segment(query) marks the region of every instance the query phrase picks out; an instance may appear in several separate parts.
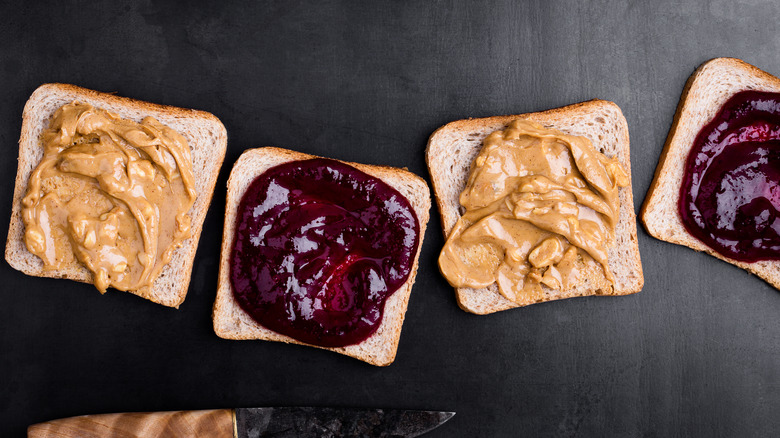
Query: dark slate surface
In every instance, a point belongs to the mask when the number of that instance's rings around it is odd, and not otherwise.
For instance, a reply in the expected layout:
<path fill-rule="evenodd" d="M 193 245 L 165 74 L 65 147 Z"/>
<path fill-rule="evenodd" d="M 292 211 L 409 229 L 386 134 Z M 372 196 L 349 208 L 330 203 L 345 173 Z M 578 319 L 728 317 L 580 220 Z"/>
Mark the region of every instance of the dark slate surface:
<path fill-rule="evenodd" d="M 342 406 L 454 410 L 457 416 L 429 437 L 553 436 L 773 436 L 780 430 L 780 293 L 756 277 L 706 255 L 655 240 L 639 229 L 639 241 L 646 281 L 643 292 L 629 297 L 572 299 L 478 317 L 458 310 L 452 290 L 438 273 L 435 261 L 443 240 L 434 207 L 395 364 L 381 369 L 329 352 L 277 343 L 224 341 L 213 335 L 210 317 L 215 292 L 226 178 L 233 163 L 245 148 L 273 145 L 351 161 L 400 166 L 428 178 L 423 153 L 428 135 L 444 123 L 460 118 L 537 111 L 593 98 L 614 100 L 622 109 L 630 125 L 635 209 L 643 201 L 685 80 L 700 63 L 717 56 L 735 56 L 780 75 L 779 2 L 721 0 L 710 2 L 505 2 L 483 5 L 478 2 L 291 2 L 197 5 L 186 2 L 25 2 L 0 5 L 0 138 L 6 159 L 0 161 L 0 207 L 10 213 L 23 104 L 38 84 L 58 81 L 160 103 L 211 111 L 225 123 L 229 134 L 228 151 L 200 243 L 188 298 L 178 311 L 113 291 L 101 297 L 91 285 L 28 277 L 0 263 L 0 436 L 23 436 L 27 424 L 86 413 L 287 405 Z M 0 230 L 7 229 L 9 214 L 2 214 Z"/>

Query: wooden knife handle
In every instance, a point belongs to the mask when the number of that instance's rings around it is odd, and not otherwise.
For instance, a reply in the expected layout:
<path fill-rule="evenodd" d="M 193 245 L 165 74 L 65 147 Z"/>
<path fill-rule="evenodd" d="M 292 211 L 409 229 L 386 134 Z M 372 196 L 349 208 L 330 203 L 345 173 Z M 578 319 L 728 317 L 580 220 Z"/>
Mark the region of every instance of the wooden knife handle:
<path fill-rule="evenodd" d="M 229 409 L 220 410 L 183 411 L 142 413 L 126 413 L 82 416 L 62 419 L 33 425 L 28 428 L 28 438 L 66 438 L 70 437 L 89 438 L 104 438 L 108 437 L 125 438 L 180 437 L 201 437 L 234 438 L 233 410 Z"/>

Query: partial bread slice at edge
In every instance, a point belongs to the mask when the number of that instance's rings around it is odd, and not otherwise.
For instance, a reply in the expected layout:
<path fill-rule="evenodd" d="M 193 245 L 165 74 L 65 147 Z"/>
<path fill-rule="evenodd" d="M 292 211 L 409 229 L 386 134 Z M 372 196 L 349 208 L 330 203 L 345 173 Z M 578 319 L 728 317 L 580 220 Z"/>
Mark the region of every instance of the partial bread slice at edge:
<path fill-rule="evenodd" d="M 780 92 L 780 79 L 741 60 L 733 58 L 715 58 L 700 65 L 686 83 L 652 182 L 640 212 L 640 217 L 649 234 L 661 240 L 689 247 L 697 251 L 702 251 L 753 273 L 780 290 L 780 261 L 740 262 L 721 255 L 688 233 L 681 221 L 678 206 L 682 178 L 689 151 L 701 129 L 715 117 L 727 100 L 740 91 L 749 90 Z"/>
<path fill-rule="evenodd" d="M 344 162 L 379 179 L 397 190 L 409 200 L 417 216 L 420 227 L 420 237 L 412 270 L 406 283 L 386 300 L 382 323 L 375 333 L 359 344 L 334 348 L 326 348 L 304 343 L 261 326 L 234 301 L 230 279 L 229 257 L 232 250 L 238 205 L 246 190 L 254 179 L 271 167 L 290 161 L 303 160 L 317 157 L 299 152 L 273 147 L 265 147 L 245 151 L 236 162 L 229 177 L 226 203 L 225 222 L 221 254 L 217 294 L 213 310 L 213 323 L 216 334 L 224 339 L 247 340 L 265 340 L 312 346 L 336 352 L 379 366 L 388 366 L 395 358 L 408 302 L 417 272 L 419 258 L 431 206 L 429 188 L 423 179 L 406 170 L 391 167 Z"/>
<path fill-rule="evenodd" d="M 30 174 L 40 161 L 43 154 L 41 136 L 54 112 L 63 105 L 77 100 L 114 113 L 123 118 L 140 121 L 146 116 L 150 116 L 179 132 L 186 138 L 191 149 L 195 184 L 198 195 L 190 213 L 192 235 L 173 253 L 171 261 L 163 268 L 160 275 L 147 291 L 129 291 L 134 294 L 163 305 L 177 308 L 185 299 L 198 242 L 227 146 L 227 135 L 224 125 L 213 115 L 206 112 L 155 104 L 113 95 L 66 84 L 44 84 L 34 91 L 24 107 L 22 127 L 19 143 L 18 169 L 16 178 L 11 217 L 5 255 L 7 262 L 15 269 L 32 276 L 69 279 L 92 284 L 92 274 L 84 266 L 77 262 L 63 269 L 45 271 L 41 259 L 29 252 L 24 243 L 24 226 L 21 216 L 21 201 L 26 193 Z"/>
<path fill-rule="evenodd" d="M 616 156 L 630 178 L 631 174 L 629 140 L 627 123 L 618 106 L 611 101 L 593 100 L 560 108 L 534 113 L 463 120 L 455 121 L 441 127 L 431 135 L 426 152 L 426 158 L 441 218 L 445 239 L 461 216 L 459 196 L 465 187 L 472 162 L 481 149 L 485 137 L 495 131 L 504 129 L 512 120 L 527 119 L 568 134 L 588 137 L 596 149 L 611 157 Z M 456 288 L 457 302 L 463 310 L 477 314 L 487 314 L 531 304 L 579 296 L 598 295 L 625 295 L 641 291 L 644 281 L 637 240 L 636 223 L 631 186 L 619 189 L 620 210 L 614 245 L 608 249 L 609 265 L 616 281 L 610 293 L 594 280 L 595 275 L 584 275 L 585 279 L 576 287 L 565 291 L 558 291 L 542 286 L 546 297 L 540 301 L 513 302 L 499 294 L 496 284 L 480 289 Z"/>

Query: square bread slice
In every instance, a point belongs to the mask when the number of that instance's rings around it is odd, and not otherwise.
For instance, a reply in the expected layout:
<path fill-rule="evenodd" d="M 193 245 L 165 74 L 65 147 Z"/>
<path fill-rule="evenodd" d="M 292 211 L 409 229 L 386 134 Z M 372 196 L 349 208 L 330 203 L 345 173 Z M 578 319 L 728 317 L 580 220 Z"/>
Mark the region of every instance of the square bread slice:
<path fill-rule="evenodd" d="M 591 140 L 595 148 L 609 157 L 616 157 L 631 178 L 628 125 L 620 109 L 613 101 L 592 100 L 587 102 L 541 112 L 454 121 L 436 130 L 429 139 L 426 156 L 435 196 L 441 215 L 442 228 L 446 239 L 463 212 L 458 199 L 466 185 L 472 162 L 482 148 L 483 141 L 490 133 L 504 129 L 512 120 L 527 119 L 572 135 L 585 136 Z M 531 304 L 579 296 L 598 295 L 624 295 L 639 292 L 644 282 L 637 240 L 636 223 L 631 186 L 619 189 L 620 209 L 615 244 L 608 249 L 609 266 L 615 278 L 613 290 L 605 290 L 585 279 L 573 288 L 561 291 L 542 286 L 545 296 L 539 301 L 513 302 L 500 295 L 496 284 L 480 289 L 456 288 L 457 302 L 463 310 L 477 314 L 487 314 Z"/>
<path fill-rule="evenodd" d="M 689 78 L 684 88 L 652 182 L 640 213 L 642 221 L 649 234 L 661 240 L 689 247 L 697 251 L 702 251 L 755 274 L 780 290 L 780 261 L 740 262 L 721 255 L 688 233 L 681 221 L 678 206 L 682 178 L 689 151 L 700 130 L 717 114 L 724 103 L 736 93 L 746 90 L 780 92 L 780 79 L 738 59 L 730 58 L 716 58 L 703 63 Z"/>
<path fill-rule="evenodd" d="M 397 190 L 409 200 L 417 216 L 420 226 L 420 238 L 412 270 L 406 283 L 386 300 L 383 320 L 376 332 L 360 344 L 334 348 L 326 348 L 304 343 L 261 326 L 235 302 L 230 281 L 229 255 L 232 249 L 238 205 L 249 185 L 258 176 L 270 168 L 286 162 L 319 157 L 289 150 L 271 147 L 264 147 L 245 151 L 236 162 L 230 174 L 226 202 L 225 222 L 221 254 L 217 294 L 213 310 L 213 323 L 216 334 L 224 339 L 245 340 L 265 340 L 313 346 L 349 356 L 377 366 L 388 366 L 395 358 L 408 302 L 417 272 L 419 256 L 429 216 L 431 201 L 428 186 L 422 178 L 404 169 L 355 163 L 345 163 L 381 180 Z"/>
<path fill-rule="evenodd" d="M 171 261 L 164 267 L 152 286 L 146 291 L 129 291 L 134 294 L 163 305 L 177 308 L 185 299 L 188 289 L 193 262 L 202 228 L 227 146 L 227 134 L 225 128 L 218 118 L 206 112 L 154 104 L 95 91 L 67 84 L 44 84 L 35 90 L 24 107 L 22 127 L 19 145 L 18 169 L 15 185 L 11 218 L 5 253 L 6 260 L 13 268 L 32 276 L 69 279 L 92 284 L 92 273 L 78 262 L 58 270 L 44 270 L 42 260 L 28 251 L 23 240 L 24 226 L 21 216 L 21 200 L 25 196 L 30 175 L 43 156 L 43 150 L 41 137 L 55 111 L 62 106 L 77 100 L 114 113 L 120 117 L 140 122 L 144 117 L 151 116 L 182 134 L 190 145 L 197 198 L 190 211 L 192 235 L 173 253 Z"/>

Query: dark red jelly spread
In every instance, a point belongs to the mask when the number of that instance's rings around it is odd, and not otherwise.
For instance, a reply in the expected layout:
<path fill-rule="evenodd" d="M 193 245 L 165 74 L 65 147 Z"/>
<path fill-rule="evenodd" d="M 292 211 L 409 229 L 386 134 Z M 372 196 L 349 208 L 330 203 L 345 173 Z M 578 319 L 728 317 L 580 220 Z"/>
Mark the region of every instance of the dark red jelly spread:
<path fill-rule="evenodd" d="M 236 302 L 262 326 L 306 343 L 327 347 L 337 347 L 360 343 L 374 333 L 381 323 L 386 299 L 408 280 L 414 261 L 420 236 L 418 219 L 408 200 L 396 190 L 380 180 L 341 162 L 325 159 L 311 159 L 285 163 L 267 170 L 252 182 L 239 204 L 234 243 L 231 255 L 231 281 Z"/>
<path fill-rule="evenodd" d="M 688 232 L 724 256 L 746 262 L 780 259 L 780 93 L 745 91 L 735 95 L 727 101 L 712 121 L 700 131 L 688 156 L 681 187 L 679 210 L 684 225 Z"/>

